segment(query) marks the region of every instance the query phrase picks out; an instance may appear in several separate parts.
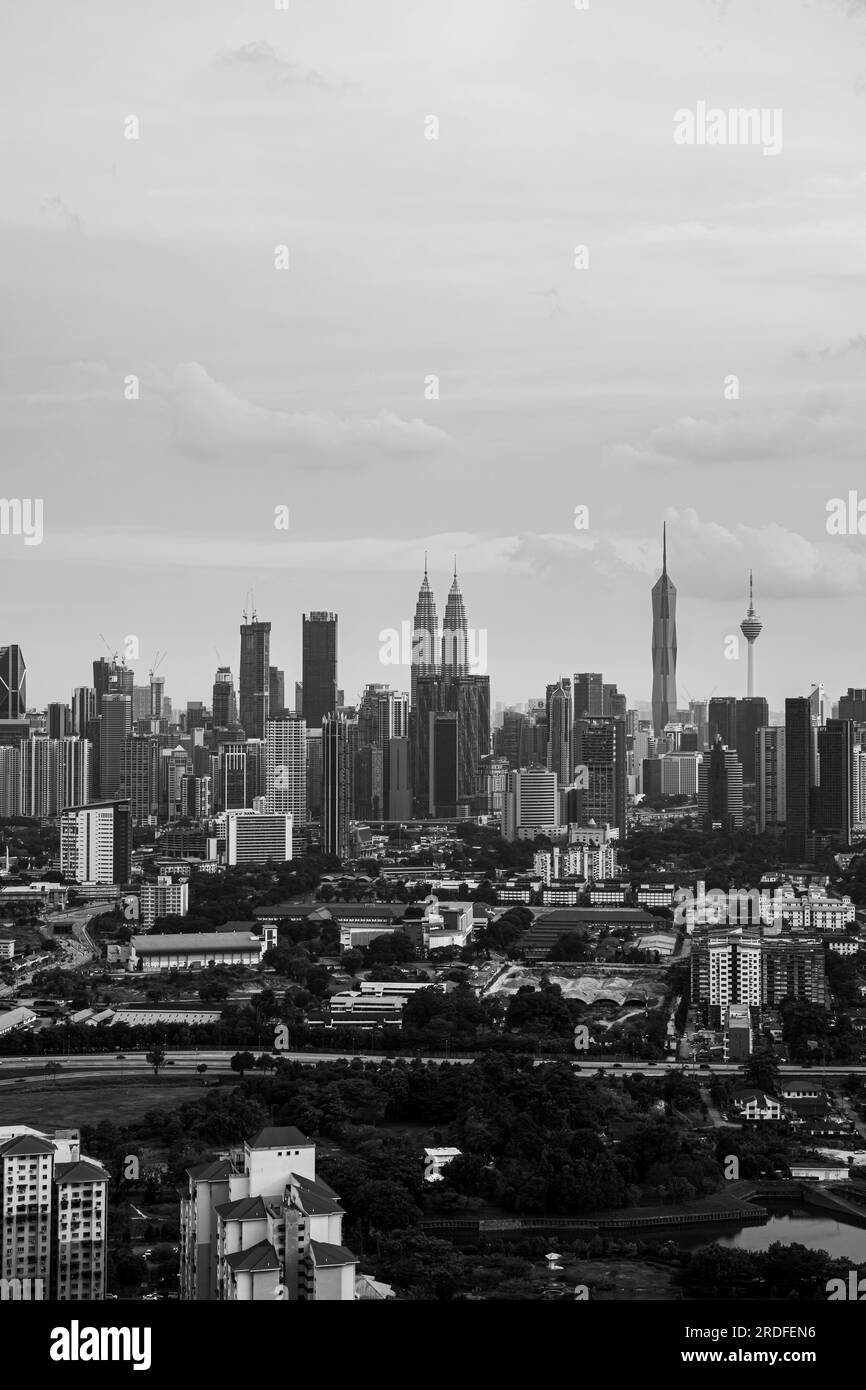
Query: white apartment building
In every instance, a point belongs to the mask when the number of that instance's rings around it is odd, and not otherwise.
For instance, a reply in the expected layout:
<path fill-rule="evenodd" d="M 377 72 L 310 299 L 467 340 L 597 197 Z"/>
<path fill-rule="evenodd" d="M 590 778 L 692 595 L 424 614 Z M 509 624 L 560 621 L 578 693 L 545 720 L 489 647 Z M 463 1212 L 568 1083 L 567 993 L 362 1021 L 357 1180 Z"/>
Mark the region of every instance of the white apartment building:
<path fill-rule="evenodd" d="M 305 826 L 307 814 L 307 733 L 305 720 L 301 718 L 286 717 L 267 720 L 265 742 L 266 812 L 292 816 L 293 827 Z"/>
<path fill-rule="evenodd" d="M 343 1209 L 335 1192 L 316 1176 L 315 1145 L 295 1127 L 266 1127 L 249 1143 L 189 1170 L 189 1193 L 181 1199 L 181 1297 L 198 1301 L 355 1301 L 356 1256 L 341 1244 Z"/>
<path fill-rule="evenodd" d="M 558 829 L 560 824 L 557 773 L 538 767 L 532 767 L 509 772 L 504 802 L 504 817 L 503 834 L 505 839 L 516 841 L 520 828 L 537 827 L 539 834 Z"/>
<path fill-rule="evenodd" d="M 150 929 L 157 917 L 175 916 L 184 917 L 188 914 L 189 884 L 187 879 L 175 881 L 169 876 L 159 876 L 155 882 L 146 882 L 142 884 L 140 902 L 142 923 L 145 929 Z"/>
<path fill-rule="evenodd" d="M 3 1219 L 0 1252 L 0 1278 L 31 1280 L 31 1297 L 37 1300 L 91 1301 L 105 1298 L 107 1188 L 110 1175 L 97 1163 L 80 1154 L 80 1136 L 76 1129 L 44 1133 L 23 1125 L 0 1127 L 0 1210 Z"/>
<path fill-rule="evenodd" d="M 292 814 L 256 814 L 238 811 L 227 813 L 224 818 L 226 841 L 226 864 L 230 866 L 246 863 L 263 863 L 270 859 L 280 862 L 286 862 L 292 859 L 292 843 L 293 823 Z"/>
<path fill-rule="evenodd" d="M 110 885 L 127 880 L 129 870 L 129 803 L 106 801 L 66 808 L 61 815 L 60 830 L 61 871 L 67 878 L 82 883 Z"/>

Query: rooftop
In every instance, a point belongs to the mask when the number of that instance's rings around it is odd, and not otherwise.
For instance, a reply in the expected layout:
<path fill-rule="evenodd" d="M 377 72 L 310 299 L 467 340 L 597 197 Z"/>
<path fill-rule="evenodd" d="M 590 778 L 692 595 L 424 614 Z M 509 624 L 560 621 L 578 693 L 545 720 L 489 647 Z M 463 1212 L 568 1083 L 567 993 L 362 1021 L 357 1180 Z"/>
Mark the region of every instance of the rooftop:
<path fill-rule="evenodd" d="M 347 1247 L 310 1240 L 309 1246 L 314 1264 L 318 1267 L 334 1267 L 346 1265 L 353 1265 L 357 1263 L 357 1258 Z"/>
<path fill-rule="evenodd" d="M 239 1251 L 226 1257 L 226 1262 L 235 1273 L 242 1272 L 264 1272 L 280 1270 L 280 1263 L 273 1246 L 269 1241 L 263 1240 L 248 1249 Z"/>
<path fill-rule="evenodd" d="M 262 1149 L 276 1149 L 306 1147 L 313 1147 L 313 1142 L 298 1129 L 292 1125 L 284 1127 L 265 1127 L 259 1133 L 248 1145 L 251 1150 Z"/>

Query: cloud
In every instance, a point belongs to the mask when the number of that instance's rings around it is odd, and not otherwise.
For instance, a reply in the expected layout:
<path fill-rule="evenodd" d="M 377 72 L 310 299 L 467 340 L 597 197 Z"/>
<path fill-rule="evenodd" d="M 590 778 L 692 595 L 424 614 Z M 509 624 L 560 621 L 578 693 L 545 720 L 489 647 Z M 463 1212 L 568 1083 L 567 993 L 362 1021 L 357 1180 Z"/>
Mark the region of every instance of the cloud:
<path fill-rule="evenodd" d="M 200 364 L 193 362 L 176 367 L 170 397 L 178 443 L 190 454 L 204 459 L 232 459 L 239 464 L 250 459 L 271 460 L 301 468 L 347 470 L 383 459 L 429 458 L 448 449 L 453 442 L 447 432 L 420 419 L 405 420 L 387 409 L 370 418 L 340 416 L 330 412 L 291 412 L 259 406 L 214 380 Z"/>
<path fill-rule="evenodd" d="M 211 65 L 211 71 L 231 73 L 241 78 L 250 77 L 259 85 L 263 80 L 271 87 L 285 90 L 303 88 L 325 88 L 330 85 L 326 78 L 318 72 L 310 69 L 303 69 L 283 59 L 270 44 L 262 40 L 256 40 L 216 55 Z"/>
<path fill-rule="evenodd" d="M 623 460 L 643 467 L 753 463 L 787 460 L 794 456 L 807 457 L 853 446 L 860 435 L 851 422 L 819 406 L 799 412 L 745 413 L 740 403 L 730 402 L 725 413 L 712 419 L 684 416 L 653 431 L 643 446 L 618 445 L 615 453 Z"/>
<path fill-rule="evenodd" d="M 774 522 L 759 527 L 740 523 L 730 527 L 702 520 L 695 509 L 666 509 L 669 574 L 681 593 L 693 598 L 737 601 L 745 594 L 748 570 L 754 568 L 757 597 L 788 602 L 795 599 L 837 599 L 861 594 L 866 581 L 866 557 L 843 538 L 828 536 L 818 544 Z M 586 537 L 532 535 L 524 537 L 511 557 L 514 567 L 526 560 L 534 573 L 558 584 L 571 580 L 574 585 L 631 573 L 654 583 L 661 569 L 661 535 L 650 536 L 597 535 L 593 541 Z"/>

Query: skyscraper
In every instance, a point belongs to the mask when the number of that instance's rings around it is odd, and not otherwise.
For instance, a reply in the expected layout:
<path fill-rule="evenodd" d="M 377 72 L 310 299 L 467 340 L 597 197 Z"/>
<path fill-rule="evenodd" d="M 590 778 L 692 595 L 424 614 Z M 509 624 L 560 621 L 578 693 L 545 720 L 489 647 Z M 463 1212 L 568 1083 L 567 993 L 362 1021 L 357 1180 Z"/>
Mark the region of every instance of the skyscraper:
<path fill-rule="evenodd" d="M 467 617 L 463 597 L 458 582 L 455 556 L 454 574 L 447 600 L 442 633 L 441 654 L 441 670 L 443 678 L 447 679 L 467 675 L 469 670 L 468 637 Z"/>
<path fill-rule="evenodd" d="M 625 720 L 602 717 L 576 719 L 574 727 L 574 767 L 586 769 L 573 792 L 578 823 L 586 826 L 592 819 L 599 825 L 609 824 L 618 828 L 621 841 L 626 838 L 627 766 Z"/>
<path fill-rule="evenodd" d="M 818 731 L 818 745 L 820 776 L 820 786 L 815 790 L 813 823 L 816 830 L 832 837 L 837 848 L 844 849 L 850 847 L 853 805 L 853 724 L 852 720 L 828 719 L 825 726 Z"/>
<path fill-rule="evenodd" d="M 0 719 L 5 720 L 26 718 L 26 668 L 21 650 L 18 645 L 0 647 Z"/>
<path fill-rule="evenodd" d="M 785 730 L 777 727 L 767 727 L 756 730 L 756 822 L 757 834 L 777 833 L 784 828 L 786 815 L 786 789 Z"/>
<path fill-rule="evenodd" d="M 574 675 L 574 718 L 579 719 L 585 717 L 598 717 L 604 715 L 604 689 L 602 673 L 581 672 Z"/>
<path fill-rule="evenodd" d="M 237 722 L 237 708 L 231 668 L 222 666 L 216 670 L 212 692 L 212 715 L 214 728 L 229 728 Z"/>
<path fill-rule="evenodd" d="M 786 824 L 787 853 L 792 858 L 800 862 L 805 858 L 806 842 L 810 829 L 810 803 L 812 783 L 812 707 L 809 697 L 786 698 L 785 707 Z"/>
<path fill-rule="evenodd" d="M 308 730 L 318 729 L 326 716 L 334 714 L 337 708 L 338 622 L 337 615 L 330 612 L 316 611 L 303 616 L 302 639 L 302 658 L 303 714 Z"/>
<path fill-rule="evenodd" d="M 307 822 L 307 743 L 306 724 L 302 718 L 286 716 L 268 720 L 266 728 L 266 808 L 269 813 L 291 814 L 293 818 L 293 829 L 296 834 Z"/>
<path fill-rule="evenodd" d="M 762 630 L 762 624 L 754 608 L 753 599 L 753 586 L 752 573 L 750 569 L 749 598 L 749 607 L 747 613 L 740 626 L 741 631 L 746 638 L 748 645 L 747 696 L 750 698 L 755 696 L 755 643 Z"/>
<path fill-rule="evenodd" d="M 437 674 L 438 666 L 437 638 L 438 634 L 438 625 L 435 601 L 428 579 L 426 554 L 423 580 L 417 598 L 412 642 L 410 695 L 412 708 L 416 708 L 417 698 L 417 682 L 420 677 L 428 677 Z"/>
<path fill-rule="evenodd" d="M 270 622 L 259 622 L 254 611 L 250 622 L 244 621 L 240 629 L 241 642 L 239 676 L 240 707 L 239 712 L 240 722 L 248 738 L 264 738 L 265 724 L 268 716 L 269 692 L 269 644 L 271 628 Z"/>
<path fill-rule="evenodd" d="M 769 726 L 769 716 L 768 701 L 763 697 L 750 696 L 736 701 L 736 734 L 734 743 L 743 767 L 743 778 L 745 783 L 754 783 L 756 779 L 756 735 L 758 730 Z"/>
<path fill-rule="evenodd" d="M 728 832 L 741 829 L 743 825 L 743 780 L 742 765 L 734 749 L 729 749 L 717 738 L 708 755 L 704 756 L 699 768 L 699 781 L 698 792 L 699 814 L 704 830 L 717 828 Z"/>
<path fill-rule="evenodd" d="M 103 696 L 99 726 L 99 778 L 100 794 L 103 799 L 113 799 L 119 797 L 121 780 L 121 755 L 124 742 L 132 732 L 132 702 L 131 695 L 116 693 L 107 693 Z"/>
<path fill-rule="evenodd" d="M 269 709 L 270 717 L 275 718 L 285 713 L 285 676 L 283 671 L 272 665 L 269 669 Z"/>
<path fill-rule="evenodd" d="M 428 815 L 452 818 L 456 816 L 459 791 L 459 716 L 455 711 L 431 711 L 429 718 L 429 792 Z"/>
<path fill-rule="evenodd" d="M 321 814 L 322 846 L 324 853 L 335 855 L 342 859 L 349 855 L 349 825 L 351 792 L 350 757 L 347 721 L 343 715 L 328 714 L 322 725 L 322 809 Z M 305 676 L 305 699 L 307 681 Z"/>
<path fill-rule="evenodd" d="M 652 652 L 653 673 L 652 704 L 654 735 L 660 737 L 666 725 L 676 719 L 677 702 L 676 683 L 677 640 L 676 635 L 676 588 L 668 577 L 666 565 L 666 526 L 663 526 L 663 564 L 662 573 L 652 590 L 652 611 L 653 615 Z"/>
<path fill-rule="evenodd" d="M 556 773 L 559 788 L 570 786 L 573 777 L 572 752 L 573 718 L 571 683 L 569 678 L 561 678 L 556 684 L 547 686 L 546 700 L 548 735 L 547 768 Z"/>
<path fill-rule="evenodd" d="M 723 697 L 713 697 L 709 702 L 708 725 L 708 746 L 711 747 L 719 739 L 725 747 L 737 748 L 737 701 L 735 696 L 725 696 Z"/>

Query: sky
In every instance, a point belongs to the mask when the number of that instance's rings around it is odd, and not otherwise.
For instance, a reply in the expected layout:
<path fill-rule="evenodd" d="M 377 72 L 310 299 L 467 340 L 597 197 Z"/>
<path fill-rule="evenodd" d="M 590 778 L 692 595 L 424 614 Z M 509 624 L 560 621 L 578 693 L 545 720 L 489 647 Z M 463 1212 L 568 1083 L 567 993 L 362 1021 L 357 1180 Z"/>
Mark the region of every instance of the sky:
<path fill-rule="evenodd" d="M 340 614 L 339 684 L 352 702 L 368 681 L 408 688 L 408 668 L 382 664 L 383 633 L 412 618 L 426 550 L 441 620 L 455 555 L 471 627 L 485 630 L 493 701 L 522 702 L 564 673 L 599 670 L 634 702 L 651 695 L 651 586 L 660 571 L 662 522 L 678 601 L 679 701 L 746 692 L 745 642 L 730 660 L 753 569 L 758 614 L 757 687 L 773 708 L 822 679 L 831 697 L 866 682 L 861 646 L 866 536 L 827 534 L 827 502 L 865 488 L 866 356 L 866 1 L 853 0 L 593 0 L 385 0 L 173 0 L 89 0 L 83 5 L 4 0 L 0 31 L 0 169 L 0 420 L 4 498 L 43 500 L 43 542 L 0 534 L 3 598 L 0 642 L 22 645 L 33 708 L 91 682 L 91 661 L 137 638 L 139 685 L 157 653 L 174 706 L 209 697 L 216 665 L 237 665 L 244 606 L 272 622 L 271 662 L 300 679 L 301 613 L 323 608 Z M 677 144 L 675 114 L 701 104 L 781 112 L 782 146 Z"/>

